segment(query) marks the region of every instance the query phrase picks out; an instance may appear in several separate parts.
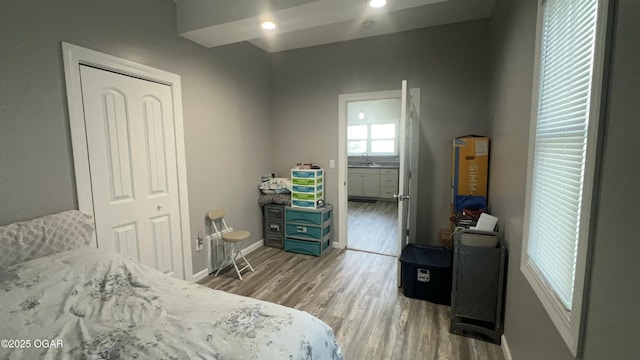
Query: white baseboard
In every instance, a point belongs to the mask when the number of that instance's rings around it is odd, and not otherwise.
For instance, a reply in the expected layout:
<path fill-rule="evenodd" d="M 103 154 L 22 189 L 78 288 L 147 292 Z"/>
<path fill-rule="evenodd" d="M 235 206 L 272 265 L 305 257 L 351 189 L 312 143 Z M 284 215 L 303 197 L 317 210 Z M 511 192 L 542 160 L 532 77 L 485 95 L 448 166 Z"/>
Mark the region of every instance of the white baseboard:
<path fill-rule="evenodd" d="M 505 335 L 503 334 L 501 337 L 501 345 L 505 360 L 513 360 Z"/>
<path fill-rule="evenodd" d="M 264 239 L 261 239 L 261 240 L 248 246 L 241 250 L 241 253 L 246 256 L 247 255 L 252 252 L 258 249 L 263 246 L 264 246 Z"/>
<path fill-rule="evenodd" d="M 245 256 L 263 246 L 264 246 L 264 239 L 261 239 L 261 240 L 241 250 L 241 253 Z M 210 268 L 205 268 L 205 269 L 193 275 L 193 282 L 196 282 L 206 277 L 210 274 L 209 269 Z M 228 266 L 232 264 L 227 265 Z"/>
<path fill-rule="evenodd" d="M 209 274 L 209 270 L 210 269 L 206 268 L 205 269 L 193 275 L 193 282 L 196 282 L 208 276 Z"/>

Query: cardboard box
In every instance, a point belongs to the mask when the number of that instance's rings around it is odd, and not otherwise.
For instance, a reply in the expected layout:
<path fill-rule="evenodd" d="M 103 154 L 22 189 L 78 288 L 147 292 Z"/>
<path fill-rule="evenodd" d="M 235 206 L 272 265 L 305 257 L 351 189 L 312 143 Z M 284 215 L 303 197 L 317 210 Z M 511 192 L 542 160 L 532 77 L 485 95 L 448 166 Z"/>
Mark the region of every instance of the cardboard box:
<path fill-rule="evenodd" d="M 471 207 L 478 208 L 482 207 L 486 208 L 488 191 L 489 152 L 490 138 L 482 136 L 468 135 L 470 136 L 458 137 L 453 142 L 452 175 L 452 194 L 451 203 L 454 211 L 460 211 L 466 208 Z"/>

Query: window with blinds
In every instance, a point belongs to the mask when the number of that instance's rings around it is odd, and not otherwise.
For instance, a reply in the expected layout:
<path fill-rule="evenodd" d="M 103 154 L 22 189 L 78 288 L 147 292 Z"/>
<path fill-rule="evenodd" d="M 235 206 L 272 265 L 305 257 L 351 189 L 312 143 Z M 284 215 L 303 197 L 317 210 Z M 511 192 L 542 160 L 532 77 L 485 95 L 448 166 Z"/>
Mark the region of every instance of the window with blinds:
<path fill-rule="evenodd" d="M 527 201 L 527 212 L 525 222 L 525 245 L 523 249 L 523 270 L 575 355 L 579 328 L 572 322 L 579 321 L 584 283 L 585 261 L 594 173 L 596 137 L 601 87 L 602 59 L 604 36 L 599 35 L 604 22 L 599 16 L 606 0 L 542 0 L 539 7 L 538 48 L 538 66 L 532 120 Z"/>
<path fill-rule="evenodd" d="M 597 0 L 546 0 L 543 5 L 543 24 L 540 81 L 535 141 L 528 250 L 531 260 L 568 310 L 571 308 L 583 190 L 590 104 L 591 82 L 594 54 Z"/>

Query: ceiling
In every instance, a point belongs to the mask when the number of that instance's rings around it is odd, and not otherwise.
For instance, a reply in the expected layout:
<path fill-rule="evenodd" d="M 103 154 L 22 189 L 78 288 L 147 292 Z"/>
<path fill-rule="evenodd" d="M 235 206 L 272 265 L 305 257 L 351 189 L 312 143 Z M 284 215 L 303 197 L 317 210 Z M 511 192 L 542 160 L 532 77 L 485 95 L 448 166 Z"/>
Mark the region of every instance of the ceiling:
<path fill-rule="evenodd" d="M 274 52 L 392 33 L 489 17 L 495 0 L 388 0 L 388 4 L 383 8 L 375 9 L 368 6 L 366 0 L 175 0 L 177 5 L 177 26 L 179 35 L 209 48 L 240 42 L 247 41 L 268 52 Z M 277 30 L 265 31 L 258 26 L 260 22 L 267 19 L 275 21 L 278 25 Z"/>

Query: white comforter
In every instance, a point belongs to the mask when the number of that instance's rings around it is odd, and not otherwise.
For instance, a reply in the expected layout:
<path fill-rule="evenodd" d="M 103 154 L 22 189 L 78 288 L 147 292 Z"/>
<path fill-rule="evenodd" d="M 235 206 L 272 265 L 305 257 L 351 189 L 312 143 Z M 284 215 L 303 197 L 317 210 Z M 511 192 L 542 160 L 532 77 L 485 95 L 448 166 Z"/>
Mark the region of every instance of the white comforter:
<path fill-rule="evenodd" d="M 26 262 L 0 271 L 0 359 L 289 359 L 343 359 L 331 328 L 321 321 L 305 312 L 262 301 L 230 294 L 172 278 L 146 266 L 116 254 L 94 249 L 78 249 Z"/>

